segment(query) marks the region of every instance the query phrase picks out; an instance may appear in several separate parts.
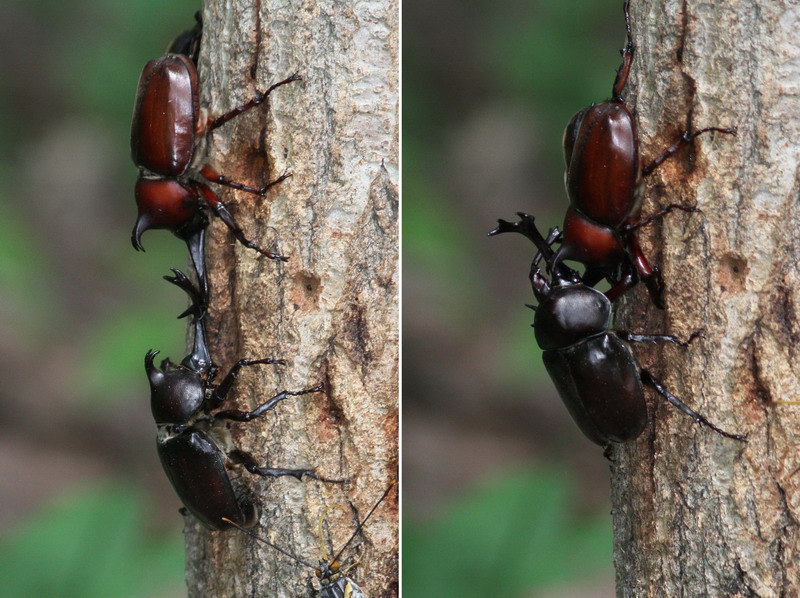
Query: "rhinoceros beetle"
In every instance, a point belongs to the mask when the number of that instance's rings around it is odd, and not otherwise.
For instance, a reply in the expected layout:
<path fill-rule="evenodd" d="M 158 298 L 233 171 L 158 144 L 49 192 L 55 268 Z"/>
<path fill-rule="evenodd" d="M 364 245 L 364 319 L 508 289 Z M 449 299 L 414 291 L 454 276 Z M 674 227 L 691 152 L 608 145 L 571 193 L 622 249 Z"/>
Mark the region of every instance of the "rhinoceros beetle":
<path fill-rule="evenodd" d="M 323 598 L 367 598 L 363 590 L 346 574 L 359 563 L 354 562 L 343 568 L 340 559 L 345 550 L 359 533 L 378 507 L 389 494 L 394 486 L 394 481 L 376 502 L 364 518 L 357 526 L 354 532 L 336 554 L 332 558 L 325 543 L 323 531 L 325 518 L 329 509 L 339 506 L 325 508 L 320 516 L 318 526 L 318 536 L 321 554 L 319 564 L 315 566 L 279 547 L 262 537 L 228 519 L 225 522 L 236 527 L 256 540 L 277 550 L 291 559 L 314 570 L 319 586 L 319 595 Z"/>
<path fill-rule="evenodd" d="M 200 142 L 213 130 L 239 115 L 263 103 L 276 88 L 301 79 L 296 73 L 258 93 L 249 101 L 215 118 L 210 118 L 199 106 L 199 88 L 196 62 L 202 28 L 198 15 L 198 24 L 178 37 L 169 48 L 171 52 L 147 63 L 141 74 L 136 94 L 131 133 L 132 158 L 140 172 L 135 188 L 138 216 L 132 232 L 132 245 L 142 251 L 141 236 L 148 229 L 167 229 L 186 242 L 199 277 L 205 279 L 202 236 L 208 221 L 205 211 L 206 206 L 224 222 L 240 243 L 272 259 L 286 261 L 285 257 L 263 249 L 248 239 L 220 198 L 204 181 L 208 181 L 235 189 L 262 196 L 272 187 L 291 175 L 287 172 L 266 185 L 256 187 L 232 181 L 200 161 L 197 151 Z"/>
<path fill-rule="evenodd" d="M 624 5 L 627 36 L 627 42 L 622 52 L 622 62 L 615 79 L 610 99 L 584 108 L 573 116 L 564 133 L 563 146 L 566 166 L 565 183 L 570 203 L 565 217 L 560 246 L 553 261 L 555 267 L 563 260 L 575 261 L 587 266 L 582 279 L 591 287 L 605 277 L 612 283 L 611 296 L 618 296 L 634 285 L 639 279 L 643 280 L 654 303 L 663 309 L 663 280 L 658 270 L 650 266 L 639 245 L 636 230 L 675 209 L 691 212 L 698 210 L 694 207 L 673 203 L 644 219 L 639 218 L 641 200 L 637 191 L 642 180 L 681 148 L 702 134 L 713 131 L 734 135 L 737 129 L 711 127 L 695 130 L 685 130 L 675 142 L 653 161 L 640 168 L 639 142 L 634 119 L 622 96 L 633 61 L 634 47 L 632 42 L 628 0 Z"/>
<path fill-rule="evenodd" d="M 218 368 L 211 363 L 204 330 L 205 297 L 183 273 L 173 269 L 175 276 L 164 278 L 186 291 L 193 303 L 182 315 L 193 315 L 195 332 L 192 352 L 177 365 L 166 358 L 158 369 L 153 363 L 158 351 L 149 350 L 144 360 L 151 391 L 151 410 L 158 428 L 157 449 L 163 467 L 176 492 L 186 508 L 210 529 L 226 529 L 223 517 L 243 527 L 253 526 L 257 518 L 257 510 L 250 497 L 235 491 L 225 466 L 230 463 L 242 465 L 250 473 L 266 477 L 293 476 L 299 480 L 305 476 L 325 482 L 340 483 L 346 481 L 323 478 L 310 469 L 287 469 L 261 466 L 252 455 L 235 447 L 225 421 L 247 422 L 262 416 L 286 398 L 323 391 L 322 386 L 296 391 L 283 390 L 251 411 L 233 409 L 218 410 L 226 400 L 236 377 L 242 368 L 260 364 L 285 365 L 285 360 L 269 358 L 253 360 L 241 359 L 234 364 L 218 385 L 211 384 Z"/>
<path fill-rule="evenodd" d="M 532 216 L 519 212 L 521 220 L 513 223 L 498 219 L 498 225 L 490 234 L 517 232 L 533 241 L 539 252 L 531 267 L 531 283 L 538 302 L 534 322 L 536 340 L 543 353 L 544 364 L 558 392 L 575 422 L 587 438 L 600 445 L 632 441 L 641 434 L 647 424 L 647 406 L 643 392 L 643 384 L 651 387 L 662 397 L 697 422 L 728 438 L 744 441 L 747 436 L 724 431 L 690 408 L 668 390 L 648 370 L 639 367 L 626 342 L 674 343 L 685 347 L 700 334 L 694 334 L 687 342 L 672 336 L 636 334 L 610 329 L 612 317 L 612 301 L 606 294 L 586 284 L 577 272 L 557 262 L 551 246 L 558 236 L 556 232 L 544 238 L 538 230 Z M 554 277 L 548 282 L 539 269 L 539 257 L 546 261 Z"/>

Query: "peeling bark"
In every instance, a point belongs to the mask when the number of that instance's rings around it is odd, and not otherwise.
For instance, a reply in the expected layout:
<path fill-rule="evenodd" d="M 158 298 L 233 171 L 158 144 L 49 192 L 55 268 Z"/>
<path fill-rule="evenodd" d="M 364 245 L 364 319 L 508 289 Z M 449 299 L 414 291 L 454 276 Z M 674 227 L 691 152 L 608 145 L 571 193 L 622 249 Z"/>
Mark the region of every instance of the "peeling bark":
<path fill-rule="evenodd" d="M 658 203 L 697 203 L 703 214 L 672 214 L 643 234 L 646 252 L 665 272 L 667 309 L 663 312 L 651 307 L 642 288 L 625 298 L 617 316 L 620 328 L 685 336 L 705 328 L 705 338 L 686 349 L 637 347 L 638 358 L 691 406 L 728 431 L 749 433 L 749 443 L 736 443 L 699 426 L 655 397 L 651 402 L 655 422 L 637 442 L 614 451 L 612 492 L 618 596 L 795 596 L 800 594 L 800 487 L 800 405 L 780 405 L 775 401 L 800 399 L 800 373 L 798 369 L 800 224 L 800 5 L 791 1 L 702 3 L 661 0 L 631 3 L 636 57 L 626 96 L 637 113 L 644 162 L 661 152 L 679 133 L 687 121 L 694 127 L 738 125 L 738 137 L 704 136 L 649 177 L 644 189 L 644 216 Z"/>
<path fill-rule="evenodd" d="M 316 523 L 323 507 L 339 503 L 347 509 L 330 511 L 329 526 L 333 548 L 338 549 L 356 529 L 351 503 L 361 519 L 397 475 L 398 453 L 398 93 L 399 7 L 393 0 L 347 4 L 301 0 L 207 2 L 200 62 L 201 104 L 217 115 L 250 99 L 255 93 L 298 70 L 304 80 L 278 88 L 263 105 L 227 123 L 210 135 L 208 161 L 231 180 L 260 185 L 289 170 L 294 174 L 262 198 L 221 188 L 220 194 L 250 239 L 291 259 L 278 264 L 236 243 L 222 223 L 213 218 L 206 247 L 212 291 L 208 330 L 212 356 L 225 370 L 238 358 L 285 357 L 290 363 L 283 368 L 251 367 L 238 376 L 230 404 L 249 409 L 280 390 L 308 388 L 324 381 L 325 392 L 287 400 L 255 422 L 230 425 L 235 441 L 265 464 L 277 467 L 315 467 L 322 476 L 352 479 L 346 486 L 291 478 L 263 479 L 233 469 L 235 482 L 259 498 L 260 522 L 254 531 L 313 564 L 320 557 Z M 309 581 L 314 572 L 237 532 L 209 532 L 187 518 L 186 535 L 189 596 L 310 596 Z M 360 561 L 350 574 L 371 597 L 397 595 L 397 500 L 392 493 L 344 556 Z"/>

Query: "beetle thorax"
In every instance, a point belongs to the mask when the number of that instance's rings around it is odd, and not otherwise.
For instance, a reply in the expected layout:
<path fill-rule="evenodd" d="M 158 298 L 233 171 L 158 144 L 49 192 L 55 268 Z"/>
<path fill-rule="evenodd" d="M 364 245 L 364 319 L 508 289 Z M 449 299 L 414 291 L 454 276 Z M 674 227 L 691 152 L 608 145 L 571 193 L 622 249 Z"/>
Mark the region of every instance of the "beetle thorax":
<path fill-rule="evenodd" d="M 605 295 L 596 289 L 580 284 L 568 284 L 563 286 L 553 287 L 550 292 L 537 308 L 534 324 L 537 342 L 542 349 L 562 349 L 606 332 L 609 328 L 611 315 L 611 303 Z"/>
<path fill-rule="evenodd" d="M 206 391 L 201 377 L 196 373 L 184 368 L 175 368 L 165 372 L 154 384 L 151 380 L 151 409 L 157 424 L 185 424 L 201 410 L 205 397 Z"/>

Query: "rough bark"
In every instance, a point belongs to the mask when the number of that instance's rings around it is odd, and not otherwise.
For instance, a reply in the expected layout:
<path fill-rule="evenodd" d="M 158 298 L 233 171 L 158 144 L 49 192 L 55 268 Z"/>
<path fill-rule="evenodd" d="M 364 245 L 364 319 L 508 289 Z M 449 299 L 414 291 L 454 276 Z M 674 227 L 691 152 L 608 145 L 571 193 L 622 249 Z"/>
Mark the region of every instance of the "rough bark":
<path fill-rule="evenodd" d="M 737 125 L 738 137 L 706 136 L 650 176 L 644 188 L 646 216 L 655 203 L 696 202 L 703 214 L 672 214 L 644 234 L 647 252 L 663 270 L 667 286 L 665 312 L 650 307 L 642 288 L 625 299 L 617 317 L 621 328 L 686 335 L 705 328 L 705 338 L 685 350 L 670 347 L 636 348 L 640 360 L 690 405 L 727 430 L 750 434 L 747 444 L 729 440 L 697 425 L 656 397 L 652 401 L 655 423 L 637 442 L 614 451 L 612 491 L 618 595 L 623 596 L 800 596 L 800 474 L 800 406 L 775 404 L 781 400 L 800 399 L 798 372 L 800 221 L 799 189 L 800 141 L 800 6 L 790 0 L 706 3 L 660 0 L 632 2 L 631 10 L 637 54 L 626 96 L 637 112 L 644 160 L 655 156 L 674 139 L 688 119 L 694 127 Z"/>
<path fill-rule="evenodd" d="M 348 510 L 330 512 L 331 545 L 337 550 L 355 529 L 351 503 L 361 519 L 397 474 L 398 406 L 398 90 L 399 10 L 396 0 L 343 3 L 312 0 L 231 1 L 206 3 L 200 64 L 201 104 L 217 115 L 248 100 L 257 92 L 298 70 L 304 80 L 277 89 L 265 104 L 215 130 L 208 143 L 209 162 L 232 180 L 261 185 L 289 169 L 294 175 L 263 198 L 218 188 L 249 238 L 290 258 L 287 263 L 274 262 L 236 243 L 221 221 L 214 219 L 207 244 L 212 296 L 208 328 L 213 358 L 226 369 L 238 358 L 285 357 L 290 363 L 282 368 L 252 367 L 238 377 L 231 404 L 251 408 L 281 389 L 301 389 L 324 382 L 326 391 L 286 401 L 253 423 L 230 425 L 237 444 L 273 467 L 315 467 L 321 475 L 352 480 L 347 486 L 284 477 L 270 480 L 235 471 L 231 475 L 259 501 L 260 521 L 255 531 L 313 564 L 320 557 L 316 521 L 326 505 L 343 504 Z M 235 531 L 209 532 L 187 518 L 186 535 L 189 596 L 309 596 L 312 571 Z M 370 596 L 394 596 L 397 591 L 397 500 L 392 493 L 344 556 L 360 562 L 350 573 Z"/>

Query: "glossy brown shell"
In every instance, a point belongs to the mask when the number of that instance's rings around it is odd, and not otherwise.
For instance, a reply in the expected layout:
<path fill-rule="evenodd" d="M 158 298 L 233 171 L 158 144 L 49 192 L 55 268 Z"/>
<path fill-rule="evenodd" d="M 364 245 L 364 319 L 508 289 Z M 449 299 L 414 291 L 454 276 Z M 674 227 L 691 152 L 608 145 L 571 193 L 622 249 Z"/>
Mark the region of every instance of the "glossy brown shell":
<path fill-rule="evenodd" d="M 562 243 L 557 253 L 556 263 L 566 260 L 573 260 L 589 266 L 602 266 L 619 263 L 625 257 L 626 251 L 625 244 L 622 238 L 612 227 L 598 224 L 584 217 L 572 208 L 568 208 L 564 222 Z"/>
<path fill-rule="evenodd" d="M 138 179 L 135 188 L 135 196 L 140 219 L 146 220 L 146 226 L 144 230 L 151 228 L 165 228 L 174 230 L 185 224 L 195 216 L 199 203 L 199 198 L 195 187 L 185 185 L 176 180 L 164 179 Z"/>
<path fill-rule="evenodd" d="M 251 503 L 245 499 L 242 503 L 233 488 L 225 466 L 226 456 L 204 432 L 190 428 L 163 443 L 158 443 L 158 453 L 164 469 L 177 494 L 186 508 L 206 526 L 213 529 L 225 529 L 230 526 L 222 521 L 223 516 L 244 527 L 249 527 L 253 525 L 256 513 Z"/>
<path fill-rule="evenodd" d="M 610 332 L 590 339 L 565 349 L 551 350 L 543 352 L 543 361 L 560 396 L 575 422 L 587 438 L 600 445 L 633 440 L 641 434 L 647 424 L 647 408 L 639 373 L 639 369 L 627 345 L 614 334 Z"/>
<path fill-rule="evenodd" d="M 547 295 L 541 298 L 534 319 L 535 338 L 539 347 L 545 350 L 566 348 L 598 334 L 605 333 L 608 329 L 611 316 L 611 301 L 601 292 L 587 285 L 571 285 L 553 287 Z"/>
<path fill-rule="evenodd" d="M 638 210 L 636 194 L 636 188 L 639 171 L 639 160 L 635 126 L 631 113 L 625 105 L 610 100 L 592 106 L 579 112 L 571 121 L 565 133 L 565 153 L 567 160 L 565 180 L 567 191 L 573 208 L 595 222 L 618 229 L 628 217 Z"/>
<path fill-rule="evenodd" d="M 147 63 L 140 76 L 133 116 L 131 135 L 131 149 L 134 163 L 155 173 L 165 176 L 178 176 L 184 173 L 191 163 L 194 153 L 196 130 L 199 117 L 199 107 L 197 73 L 195 66 L 187 56 L 176 54 L 168 54 Z"/>

